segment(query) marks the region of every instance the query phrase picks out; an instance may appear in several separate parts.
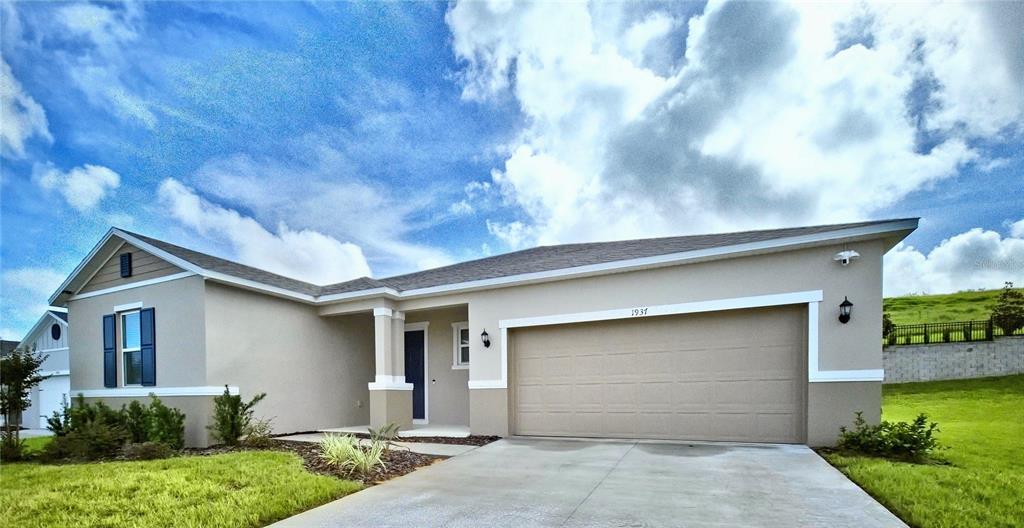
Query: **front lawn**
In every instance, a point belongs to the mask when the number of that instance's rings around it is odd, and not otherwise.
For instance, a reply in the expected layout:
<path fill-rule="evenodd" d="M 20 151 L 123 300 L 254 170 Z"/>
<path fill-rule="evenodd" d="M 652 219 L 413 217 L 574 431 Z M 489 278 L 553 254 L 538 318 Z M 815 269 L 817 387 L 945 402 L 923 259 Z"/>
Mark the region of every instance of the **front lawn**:
<path fill-rule="evenodd" d="M 950 448 L 939 453 L 951 465 L 918 465 L 858 456 L 825 455 L 828 460 L 911 526 L 924 527 L 1007 527 L 1024 525 L 1024 375 L 997 378 L 900 384 L 883 386 L 883 419 L 909 421 L 922 411 L 940 425 L 939 442 Z"/>
<path fill-rule="evenodd" d="M 293 453 L 274 451 L 247 451 L 209 456 L 185 456 L 145 462 L 118 462 L 54 465 L 34 463 L 5 463 L 0 470 L 0 525 L 23 527 L 46 526 L 163 527 L 168 526 L 247 527 L 262 526 L 359 490 L 361 485 L 354 482 L 313 474 L 304 469 L 302 460 Z"/>

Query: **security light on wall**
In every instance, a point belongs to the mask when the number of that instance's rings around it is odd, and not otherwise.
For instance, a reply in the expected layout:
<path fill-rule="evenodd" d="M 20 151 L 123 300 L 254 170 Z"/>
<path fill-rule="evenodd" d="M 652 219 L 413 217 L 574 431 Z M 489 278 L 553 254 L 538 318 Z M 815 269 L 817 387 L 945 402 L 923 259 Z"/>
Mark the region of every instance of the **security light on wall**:
<path fill-rule="evenodd" d="M 848 322 L 851 318 L 852 313 L 853 303 L 849 301 L 847 297 L 844 296 L 844 300 L 839 306 L 840 313 L 838 318 L 840 322 L 844 324 Z"/>
<path fill-rule="evenodd" d="M 847 266 L 851 262 L 860 257 L 859 253 L 853 250 L 844 250 L 834 255 L 833 260 L 840 262 L 842 266 Z"/>
<path fill-rule="evenodd" d="M 483 344 L 485 348 L 487 348 L 491 345 L 489 334 L 488 334 L 485 329 L 481 334 L 481 339 Z"/>

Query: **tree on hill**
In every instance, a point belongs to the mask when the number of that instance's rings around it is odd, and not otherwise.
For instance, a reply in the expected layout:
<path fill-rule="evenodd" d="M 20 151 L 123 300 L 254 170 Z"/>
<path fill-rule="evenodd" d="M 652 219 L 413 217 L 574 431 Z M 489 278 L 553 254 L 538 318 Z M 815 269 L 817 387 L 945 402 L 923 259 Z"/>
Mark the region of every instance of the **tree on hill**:
<path fill-rule="evenodd" d="M 1018 329 L 1024 327 L 1024 293 L 1014 289 L 1012 282 L 1006 282 L 1004 287 L 991 314 L 993 324 L 1001 329 L 1005 335 L 1010 335 Z"/>

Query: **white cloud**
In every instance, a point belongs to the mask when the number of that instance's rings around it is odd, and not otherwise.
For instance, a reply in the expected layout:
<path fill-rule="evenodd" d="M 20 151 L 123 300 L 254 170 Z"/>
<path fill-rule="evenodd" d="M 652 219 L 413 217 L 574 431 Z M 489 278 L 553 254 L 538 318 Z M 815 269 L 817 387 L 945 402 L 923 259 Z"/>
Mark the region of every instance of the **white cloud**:
<path fill-rule="evenodd" d="M 971 146 L 981 137 L 997 143 L 1024 117 L 1024 64 L 1018 44 L 1024 9 L 1011 3 L 967 4 L 794 4 L 712 1 L 699 16 L 687 18 L 652 4 L 634 5 L 460 2 L 445 16 L 453 35 L 453 50 L 464 63 L 461 73 L 465 98 L 479 101 L 514 96 L 528 124 L 507 147 L 509 155 L 492 182 L 525 216 L 518 226 L 489 223 L 493 236 L 521 245 L 649 236 L 850 220 L 867 217 L 926 185 L 954 175 L 965 163 L 988 163 L 987 153 Z M 666 59 L 679 32 L 686 30 L 685 53 Z M 977 57 L 986 57 L 986 75 L 977 77 Z"/>
<path fill-rule="evenodd" d="M 1013 223 L 1009 235 L 1005 237 L 994 231 L 974 228 L 944 240 L 937 246 L 925 254 L 911 246 L 900 244 L 886 255 L 884 262 L 884 291 L 887 296 L 915 293 L 945 293 L 971 289 L 996 289 L 1002 287 L 1004 282 L 1011 281 L 1018 285 L 1024 285 L 1024 229 L 1017 228 L 1024 225 L 1023 220 Z"/>
<path fill-rule="evenodd" d="M 252 210 L 257 220 L 268 225 L 284 222 L 293 227 L 315 230 L 341 239 L 350 240 L 364 249 L 375 270 L 384 275 L 441 266 L 453 262 L 444 250 L 406 240 L 409 233 L 430 222 L 421 218 L 432 205 L 432 193 L 425 189 L 394 189 L 360 177 L 350 161 L 331 139 L 312 135 L 293 142 L 284 142 L 281 153 L 272 158 L 237 155 L 212 159 L 203 164 L 191 180 L 199 190 L 230 204 Z"/>
<path fill-rule="evenodd" d="M 158 195 L 169 216 L 202 235 L 230 243 L 239 262 L 316 284 L 328 284 L 370 275 L 370 269 L 360 247 L 348 242 L 342 242 L 332 237 L 310 229 L 292 230 L 283 222 L 278 224 L 277 233 L 270 232 L 254 219 L 205 200 L 194 191 L 177 180 L 169 178 L 160 183 Z"/>
<path fill-rule="evenodd" d="M 522 249 L 528 246 L 528 242 L 534 237 L 533 229 L 519 221 L 505 223 L 493 222 L 487 219 L 486 224 L 488 232 L 503 242 L 510 248 L 514 250 Z"/>
<path fill-rule="evenodd" d="M 19 159 L 25 157 L 25 141 L 34 136 L 52 143 L 53 138 L 49 130 L 47 118 L 44 109 L 30 95 L 25 92 L 13 73 L 6 60 L 0 59 L 0 114 L 3 120 L 3 124 L 0 128 L 0 154 L 7 157 Z"/>
<path fill-rule="evenodd" d="M 44 189 L 55 190 L 61 193 L 70 206 L 81 212 L 89 211 L 97 206 L 99 202 L 111 192 L 120 186 L 120 175 L 107 167 L 88 164 L 74 168 L 67 172 L 60 171 L 51 164 L 36 164 L 33 169 L 33 179 Z"/>
<path fill-rule="evenodd" d="M 0 277 L 0 289 L 3 293 L 0 297 L 0 312 L 6 326 L 0 334 L 4 339 L 20 340 L 28 330 L 48 308 L 47 303 L 48 298 L 66 278 L 66 274 L 55 269 L 38 267 L 22 267 L 4 270 Z"/>

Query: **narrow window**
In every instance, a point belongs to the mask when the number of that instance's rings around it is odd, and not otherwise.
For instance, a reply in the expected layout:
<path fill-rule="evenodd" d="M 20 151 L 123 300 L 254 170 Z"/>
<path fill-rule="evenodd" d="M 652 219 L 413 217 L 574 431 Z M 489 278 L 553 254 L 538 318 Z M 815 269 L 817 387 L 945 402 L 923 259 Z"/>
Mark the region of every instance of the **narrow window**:
<path fill-rule="evenodd" d="M 452 324 L 453 330 L 453 369 L 465 369 L 469 367 L 470 352 L 469 329 L 467 322 L 461 322 Z"/>
<path fill-rule="evenodd" d="M 120 255 L 120 277 L 125 278 L 132 276 L 132 253 L 125 253 Z"/>
<path fill-rule="evenodd" d="M 120 317 L 122 329 L 121 333 L 122 339 L 121 347 L 122 351 L 123 386 L 137 386 L 142 384 L 142 369 L 141 335 L 140 312 L 136 311 L 122 313 Z"/>

